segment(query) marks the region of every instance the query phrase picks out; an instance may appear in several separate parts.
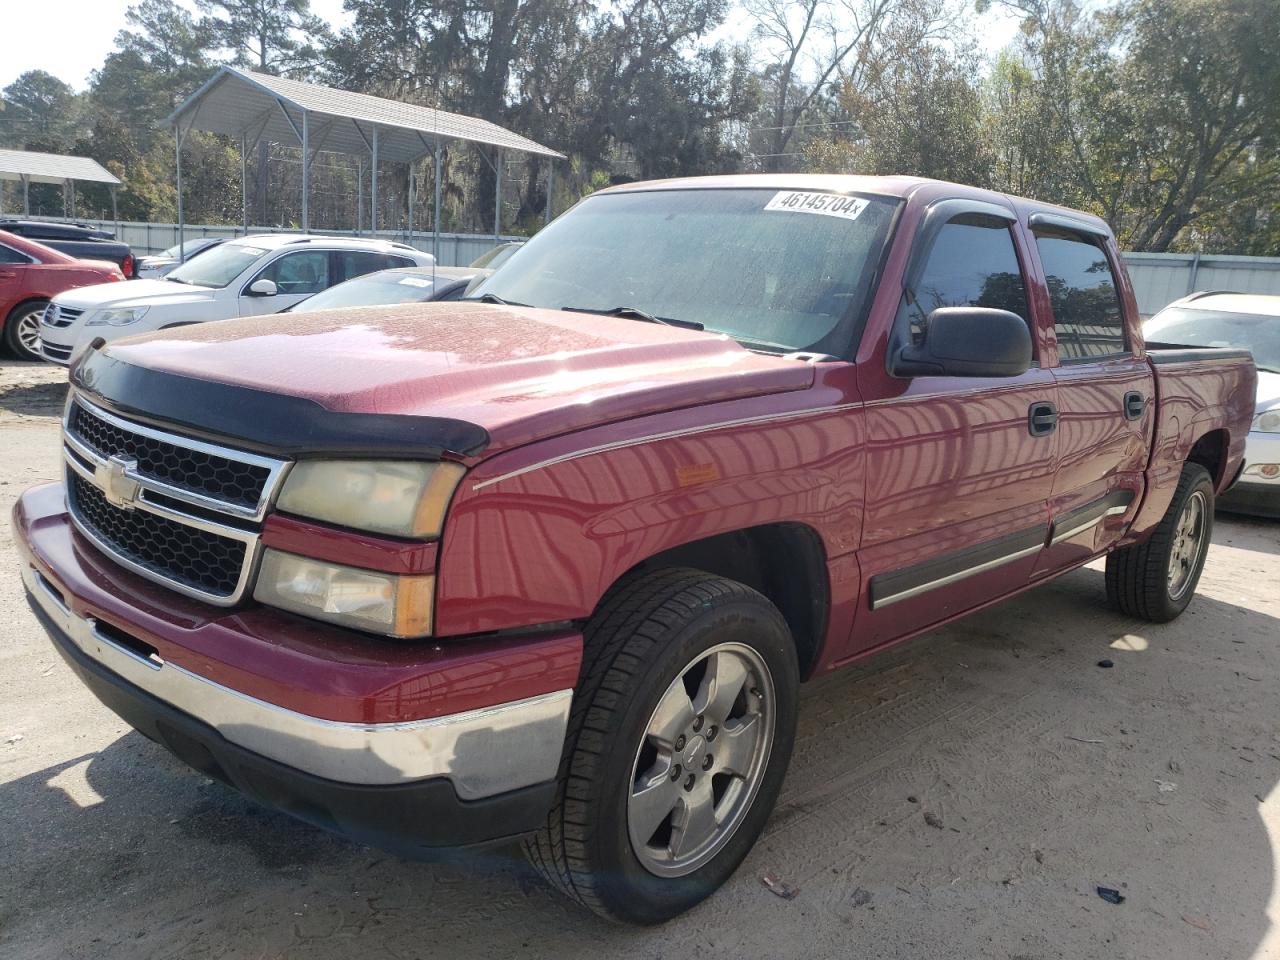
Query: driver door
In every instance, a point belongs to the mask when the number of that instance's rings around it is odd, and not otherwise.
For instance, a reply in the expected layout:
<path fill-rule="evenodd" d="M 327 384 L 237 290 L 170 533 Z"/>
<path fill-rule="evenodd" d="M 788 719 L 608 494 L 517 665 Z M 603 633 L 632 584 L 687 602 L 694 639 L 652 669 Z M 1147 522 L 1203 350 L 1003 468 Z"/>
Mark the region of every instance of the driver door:
<path fill-rule="evenodd" d="M 863 537 L 859 557 L 864 586 L 853 646 L 854 653 L 925 628 L 1026 586 L 1047 539 L 1047 506 L 1054 476 L 1057 443 L 1049 412 L 1056 409 L 1056 387 L 1052 372 L 1039 364 L 1043 340 L 1030 307 L 1025 265 L 1030 261 L 1012 211 L 996 205 L 947 200 L 934 205 L 917 240 L 924 263 L 904 293 L 890 343 L 923 338 L 929 313 L 938 307 L 973 306 L 1009 310 L 1030 324 L 1034 356 L 1029 371 L 1013 377 L 916 376 L 905 380 L 888 374 L 883 358 L 858 363 L 859 385 L 866 400 L 867 458 Z"/>

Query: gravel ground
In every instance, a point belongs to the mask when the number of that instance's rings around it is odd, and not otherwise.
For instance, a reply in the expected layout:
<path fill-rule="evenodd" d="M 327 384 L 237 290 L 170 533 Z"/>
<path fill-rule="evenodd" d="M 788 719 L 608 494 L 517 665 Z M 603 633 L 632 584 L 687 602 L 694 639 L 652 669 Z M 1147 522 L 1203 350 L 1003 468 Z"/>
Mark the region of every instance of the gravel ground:
<path fill-rule="evenodd" d="M 1165 627 L 1142 624 L 1104 610 L 1101 570 L 1092 567 L 808 686 L 788 785 L 764 838 L 725 890 L 662 929 L 615 928 L 560 901 L 528 873 L 514 850 L 437 863 L 412 863 L 347 842 L 259 807 L 182 766 L 98 705 L 54 654 L 23 601 L 10 545 L 9 506 L 21 489 L 58 472 L 56 422 L 66 390 L 62 372 L 45 366 L 0 364 L 0 553 L 11 572 L 0 580 L 0 958 L 22 958 L 410 958 L 597 957 L 1170 958 L 1280 958 L 1280 898 L 1275 877 L 1280 851 L 1280 523 L 1220 516 L 1199 596 L 1183 618 Z M 760 883 L 770 872 L 798 891 L 782 900 Z M 1126 899 L 1117 906 L 1099 899 L 1097 886 L 1116 888 Z"/>

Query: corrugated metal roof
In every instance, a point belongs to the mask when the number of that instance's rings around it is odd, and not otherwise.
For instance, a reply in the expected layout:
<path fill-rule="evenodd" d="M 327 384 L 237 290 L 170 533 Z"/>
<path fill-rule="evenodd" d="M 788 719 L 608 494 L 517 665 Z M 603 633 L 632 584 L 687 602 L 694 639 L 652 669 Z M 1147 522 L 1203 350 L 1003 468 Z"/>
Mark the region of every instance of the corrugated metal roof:
<path fill-rule="evenodd" d="M 244 136 L 298 143 L 304 111 L 309 114 L 309 141 L 313 149 L 355 154 L 367 154 L 375 125 L 379 132 L 379 158 L 402 163 L 420 158 L 434 149 L 435 138 L 461 140 L 557 158 L 564 155 L 485 120 L 397 101 L 224 66 L 171 115 L 168 123 L 189 123 L 196 129 L 237 137 Z"/>
<path fill-rule="evenodd" d="M 0 149 L 0 179 L 17 180 L 24 176 L 37 183 L 61 183 L 67 180 L 97 182 L 118 185 L 122 182 L 91 158 L 28 151 Z"/>

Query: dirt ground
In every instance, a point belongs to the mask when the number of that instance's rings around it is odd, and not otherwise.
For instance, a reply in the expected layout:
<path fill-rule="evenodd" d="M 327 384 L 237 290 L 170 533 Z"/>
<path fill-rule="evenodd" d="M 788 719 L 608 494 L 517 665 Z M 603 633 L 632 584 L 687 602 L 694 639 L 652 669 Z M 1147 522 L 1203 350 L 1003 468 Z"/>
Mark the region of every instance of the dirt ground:
<path fill-rule="evenodd" d="M 616 928 L 557 900 L 509 850 L 444 863 L 412 863 L 355 845 L 261 808 L 188 770 L 99 706 L 52 651 L 22 599 L 8 523 L 10 503 L 23 488 L 58 473 L 57 418 L 66 389 L 60 370 L 10 363 L 0 366 L 0 559 L 9 569 L 0 580 L 0 958 L 84 958 L 394 958 L 802 957 L 937 958 L 1280 958 L 1280 788 L 1280 524 L 1220 516 L 1199 596 L 1180 621 L 1156 628 L 1104 610 L 1101 572 L 1090 568 L 809 686 L 803 704 L 799 741 L 783 797 L 762 841 L 727 887 L 691 913 L 657 930 Z M 760 884 L 770 872 L 799 892 L 785 901 Z M 1126 900 L 1115 906 L 1097 896 L 1098 885 L 1118 889 Z"/>

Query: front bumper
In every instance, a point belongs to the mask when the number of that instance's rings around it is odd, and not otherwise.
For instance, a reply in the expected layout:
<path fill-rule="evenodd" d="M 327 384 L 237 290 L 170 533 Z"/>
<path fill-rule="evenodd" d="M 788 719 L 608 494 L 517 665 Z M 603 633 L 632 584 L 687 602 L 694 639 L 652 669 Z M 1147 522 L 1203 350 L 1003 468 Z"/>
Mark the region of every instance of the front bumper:
<path fill-rule="evenodd" d="M 227 611 L 184 600 L 111 564 L 73 530 L 62 506 L 60 485 L 29 490 L 14 509 L 14 524 L 29 601 L 59 651 L 96 695 L 125 720 L 196 768 L 278 808 L 366 842 L 397 849 L 466 845 L 534 830 L 550 806 L 580 654 L 578 635 L 541 635 L 520 640 L 458 642 L 432 647 L 375 640 L 262 608 Z"/>

